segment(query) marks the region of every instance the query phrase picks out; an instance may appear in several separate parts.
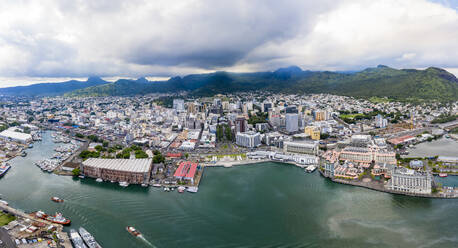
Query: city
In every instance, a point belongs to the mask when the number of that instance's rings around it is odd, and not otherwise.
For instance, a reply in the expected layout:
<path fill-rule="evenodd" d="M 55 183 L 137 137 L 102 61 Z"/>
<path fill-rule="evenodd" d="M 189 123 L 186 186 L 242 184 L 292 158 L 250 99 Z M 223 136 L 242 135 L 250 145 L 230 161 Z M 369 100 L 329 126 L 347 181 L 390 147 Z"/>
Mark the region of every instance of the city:
<path fill-rule="evenodd" d="M 359 248 L 398 247 L 447 248 L 458 247 L 458 0 L 321 0 L 262 1 L 258 0 L 201 0 L 59 1 L 6 1 L 0 2 L 0 248 L 135 248 L 344 247 Z"/>

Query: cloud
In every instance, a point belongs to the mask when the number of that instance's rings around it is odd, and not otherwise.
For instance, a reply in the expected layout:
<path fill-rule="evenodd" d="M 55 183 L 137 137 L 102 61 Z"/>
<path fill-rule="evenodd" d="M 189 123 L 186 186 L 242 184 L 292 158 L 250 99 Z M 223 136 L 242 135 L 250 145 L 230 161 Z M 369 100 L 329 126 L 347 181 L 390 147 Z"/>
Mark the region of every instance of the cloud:
<path fill-rule="evenodd" d="M 419 68 L 431 66 L 458 68 L 458 15 L 454 1 L 396 0 L 377 1 L 363 0 L 280 1 L 266 0 L 224 0 L 220 1 L 202 0 L 131 0 L 59 1 L 55 0 L 27 1 L 0 1 L 0 76 L 14 78 L 45 77 L 85 77 L 90 75 L 135 77 L 142 76 L 166 76 L 222 70 L 248 71 L 255 70 L 269 70 L 295 63 L 305 69 L 336 69 L 341 70 L 358 69 L 379 64 L 408 68 Z"/>

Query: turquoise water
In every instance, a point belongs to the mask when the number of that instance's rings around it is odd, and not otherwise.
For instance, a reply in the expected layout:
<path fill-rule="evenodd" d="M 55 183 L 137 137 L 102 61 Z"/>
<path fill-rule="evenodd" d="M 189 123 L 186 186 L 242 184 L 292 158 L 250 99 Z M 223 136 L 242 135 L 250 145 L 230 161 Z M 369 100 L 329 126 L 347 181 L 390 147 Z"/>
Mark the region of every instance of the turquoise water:
<path fill-rule="evenodd" d="M 133 186 L 123 188 L 111 183 L 98 183 L 91 179 L 78 180 L 41 172 L 33 163 L 50 154 L 54 146 L 47 133 L 42 142 L 37 143 L 26 158 L 18 157 L 11 162 L 13 167 L 4 178 L 0 179 L 0 192 L 10 205 L 27 211 L 42 210 L 49 213 L 59 211 L 72 220 L 72 229 L 83 225 L 105 247 L 302 247 L 458 247 L 458 200 L 428 199 L 394 195 L 346 185 L 339 185 L 320 177 L 318 173 L 308 174 L 294 166 L 276 163 L 267 163 L 229 168 L 206 168 L 198 194 L 172 192 L 166 193 L 159 189 Z M 144 234 L 146 241 L 134 238 L 124 230 L 126 225 L 133 225 Z M 63 205 L 50 201 L 51 195 L 66 199 Z M 443 181 L 458 186 L 458 177 L 449 177 Z"/>

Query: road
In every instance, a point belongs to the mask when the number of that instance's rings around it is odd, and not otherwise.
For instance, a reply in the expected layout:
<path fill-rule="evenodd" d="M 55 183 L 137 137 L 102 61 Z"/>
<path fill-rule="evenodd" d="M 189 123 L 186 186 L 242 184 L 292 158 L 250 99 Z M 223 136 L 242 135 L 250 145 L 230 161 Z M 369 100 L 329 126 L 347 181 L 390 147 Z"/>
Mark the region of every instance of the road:
<path fill-rule="evenodd" d="M 0 239 L 2 242 L 2 244 L 0 244 L 0 248 L 16 248 L 16 245 L 12 240 L 10 236 L 4 228 L 0 228 Z"/>

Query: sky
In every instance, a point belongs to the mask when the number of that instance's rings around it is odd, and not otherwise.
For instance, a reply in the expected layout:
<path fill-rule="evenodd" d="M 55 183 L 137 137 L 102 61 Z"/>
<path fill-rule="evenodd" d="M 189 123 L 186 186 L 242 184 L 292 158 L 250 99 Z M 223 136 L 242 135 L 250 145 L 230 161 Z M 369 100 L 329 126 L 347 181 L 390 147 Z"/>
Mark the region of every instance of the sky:
<path fill-rule="evenodd" d="M 226 70 L 235 72 L 266 71 L 295 64 L 305 70 L 358 70 L 383 64 L 396 68 L 426 68 L 432 66 L 444 68 L 458 76 L 458 0 L 266 0 L 128 0 L 42 0 L 38 1 L 16 0 L 1 0 L 0 5 L 0 87 L 4 87 L 42 82 L 54 82 L 72 79 L 84 79 L 90 76 L 100 76 L 106 79 L 147 77 L 151 79 L 165 79 L 171 76 Z"/>

